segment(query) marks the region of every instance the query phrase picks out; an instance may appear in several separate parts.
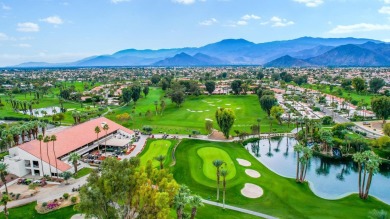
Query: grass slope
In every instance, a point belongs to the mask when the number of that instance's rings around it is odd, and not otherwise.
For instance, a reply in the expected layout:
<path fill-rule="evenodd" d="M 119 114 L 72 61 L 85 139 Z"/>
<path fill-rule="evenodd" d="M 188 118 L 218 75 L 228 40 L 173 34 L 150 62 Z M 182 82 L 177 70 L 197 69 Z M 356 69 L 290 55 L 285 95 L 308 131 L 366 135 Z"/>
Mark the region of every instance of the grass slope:
<path fill-rule="evenodd" d="M 22 206 L 14 208 L 9 209 L 9 218 L 12 219 L 24 219 L 28 218 L 41 219 L 70 219 L 73 215 L 78 213 L 73 208 L 73 206 L 66 207 L 46 214 L 40 214 L 35 210 L 36 202 L 32 202 L 32 203 Z M 0 219 L 6 218 L 5 217 L 3 211 L 0 215 Z"/>
<path fill-rule="evenodd" d="M 210 96 L 206 95 L 198 96 L 188 96 L 180 109 L 168 99 L 164 97 L 164 92 L 159 88 L 150 88 L 150 94 L 145 98 L 141 98 L 136 104 L 136 108 L 133 110 L 133 104 L 115 110 L 113 114 L 106 115 L 108 118 L 116 121 L 115 115 L 127 112 L 132 114 L 133 119 L 124 125 L 131 128 L 141 128 L 145 125 L 151 125 L 154 129 L 153 133 L 184 134 L 190 134 L 193 130 L 197 130 L 206 135 L 205 124 L 206 119 L 210 119 L 215 120 L 215 112 L 218 107 L 232 108 L 236 115 L 236 120 L 231 132 L 232 135 L 235 130 L 245 131 L 250 132 L 250 125 L 257 124 L 256 119 L 261 117 L 262 121 L 261 126 L 262 132 L 269 132 L 270 123 L 265 112 L 260 107 L 258 99 L 256 95 L 214 95 Z M 165 109 L 162 115 L 156 115 L 156 108 L 154 104 L 155 101 L 159 101 L 163 98 L 167 104 Z M 278 132 L 290 132 L 293 128 L 288 128 L 287 125 L 278 125 L 277 121 L 273 121 L 273 127 Z M 145 114 L 149 109 L 154 115 L 149 119 L 145 117 Z M 214 122 L 214 128 L 218 129 L 216 122 Z"/>
<path fill-rule="evenodd" d="M 176 150 L 176 156 L 177 162 L 173 169 L 174 177 L 178 183 L 188 185 L 193 192 L 199 194 L 204 198 L 212 200 L 216 200 L 216 183 L 205 176 L 199 169 L 202 160 L 196 153 L 197 150 L 206 147 L 214 147 L 226 151 L 232 159 L 237 169 L 237 173 L 235 177 L 227 181 L 226 203 L 228 204 L 268 214 L 282 218 L 314 218 L 319 219 L 324 218 L 367 218 L 368 212 L 373 209 L 384 209 L 390 212 L 390 206 L 371 197 L 367 200 L 360 200 L 356 194 L 337 200 L 325 200 L 314 195 L 307 184 L 297 184 L 294 179 L 285 178 L 280 176 L 268 169 L 254 158 L 240 144 L 230 143 L 208 142 L 197 140 L 192 140 L 184 139 Z M 260 186 L 264 189 L 264 194 L 261 198 L 255 199 L 248 199 L 242 196 L 240 192 L 245 183 L 253 183 Z M 248 168 L 257 170 L 261 173 L 261 177 L 256 179 L 250 177 L 245 174 L 245 167 L 239 166 L 236 161 L 236 158 L 241 158 L 249 161 L 253 164 Z M 198 183 L 200 178 L 202 183 Z"/>
<path fill-rule="evenodd" d="M 162 155 L 166 156 L 164 163 L 164 167 L 167 167 L 172 162 L 172 158 L 171 156 L 174 145 L 178 144 L 177 143 L 177 140 L 172 140 L 170 139 L 168 140 L 148 139 L 145 147 L 142 151 L 138 156 L 140 157 L 141 165 L 146 165 L 147 161 L 151 160 L 154 167 L 159 167 L 159 162 L 153 159 L 157 156 Z"/>

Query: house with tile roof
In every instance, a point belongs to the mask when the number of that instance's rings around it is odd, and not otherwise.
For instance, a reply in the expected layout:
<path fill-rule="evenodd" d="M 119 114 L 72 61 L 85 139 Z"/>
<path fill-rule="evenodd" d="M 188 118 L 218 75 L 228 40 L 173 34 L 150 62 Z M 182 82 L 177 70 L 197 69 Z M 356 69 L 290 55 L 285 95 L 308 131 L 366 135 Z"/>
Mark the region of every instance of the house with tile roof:
<path fill-rule="evenodd" d="M 57 140 L 54 142 L 43 143 L 36 139 L 22 144 L 9 150 L 9 155 L 4 157 L 4 163 L 7 163 L 9 172 L 18 176 L 33 175 L 44 176 L 42 174 L 55 176 L 66 171 L 72 172 L 74 169 L 72 164 L 68 162 L 69 155 L 74 152 L 82 156 L 96 149 L 99 145 L 102 146 L 107 142 L 113 142 L 113 146 L 126 146 L 131 144 L 132 139 L 134 136 L 134 132 L 104 117 L 101 117 L 73 126 L 67 128 L 54 134 Z M 101 131 L 98 136 L 94 131 L 96 126 L 100 127 Z M 110 128 L 106 131 L 102 128 L 106 123 Z"/>

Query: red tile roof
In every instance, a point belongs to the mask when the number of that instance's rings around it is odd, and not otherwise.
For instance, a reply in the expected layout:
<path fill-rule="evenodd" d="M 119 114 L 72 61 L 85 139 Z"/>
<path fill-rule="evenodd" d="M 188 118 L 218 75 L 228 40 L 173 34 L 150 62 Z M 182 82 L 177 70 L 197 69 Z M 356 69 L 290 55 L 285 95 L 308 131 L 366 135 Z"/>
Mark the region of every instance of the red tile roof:
<path fill-rule="evenodd" d="M 59 170 L 64 171 L 68 170 L 72 167 L 58 158 L 80 148 L 85 145 L 93 141 L 95 141 L 97 136 L 94 130 L 96 126 L 100 127 L 101 131 L 99 134 L 99 138 L 100 138 L 106 135 L 104 130 L 102 128 L 102 123 L 106 123 L 109 127 L 107 134 L 110 134 L 118 130 L 121 130 L 127 133 L 131 134 L 135 133 L 133 131 L 122 126 L 104 117 L 99 117 L 99 118 L 91 120 L 64 130 L 57 133 L 55 133 L 57 139 L 54 143 L 55 152 L 56 156 L 54 156 L 53 149 L 53 142 L 49 142 L 49 155 L 50 161 L 52 166 L 55 167 L 55 159 L 57 159 L 57 165 Z M 22 144 L 18 147 L 23 150 L 40 159 L 40 147 L 39 149 L 40 142 L 37 140 L 32 140 L 32 141 Z M 42 142 L 42 160 L 48 163 L 47 148 L 46 143 Z"/>

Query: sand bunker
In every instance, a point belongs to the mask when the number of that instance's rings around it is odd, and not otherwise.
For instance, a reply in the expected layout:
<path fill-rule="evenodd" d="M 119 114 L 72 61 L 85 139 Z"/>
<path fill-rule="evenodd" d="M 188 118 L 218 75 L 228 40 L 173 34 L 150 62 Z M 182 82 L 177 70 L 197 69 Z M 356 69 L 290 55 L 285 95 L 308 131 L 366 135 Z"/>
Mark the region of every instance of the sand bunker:
<path fill-rule="evenodd" d="M 246 197 L 249 198 L 258 198 L 262 196 L 263 194 L 263 189 L 260 187 L 254 184 L 248 183 L 246 183 L 244 187 L 241 191 L 241 194 Z"/>
<path fill-rule="evenodd" d="M 245 172 L 247 175 L 253 178 L 259 178 L 261 176 L 259 172 L 255 170 L 250 169 L 246 169 Z"/>
<path fill-rule="evenodd" d="M 251 163 L 249 161 L 242 159 L 236 158 L 238 159 L 236 159 L 241 166 L 245 166 L 246 167 L 251 166 Z"/>

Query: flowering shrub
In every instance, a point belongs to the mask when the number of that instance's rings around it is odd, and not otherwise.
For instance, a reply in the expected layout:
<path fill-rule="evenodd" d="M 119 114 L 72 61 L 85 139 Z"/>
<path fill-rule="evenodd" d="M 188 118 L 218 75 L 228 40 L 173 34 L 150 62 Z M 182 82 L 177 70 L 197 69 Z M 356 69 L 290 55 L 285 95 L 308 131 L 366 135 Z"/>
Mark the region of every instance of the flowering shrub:
<path fill-rule="evenodd" d="M 46 205 L 47 209 L 54 209 L 58 207 L 60 205 L 56 203 L 49 203 L 48 205 L 47 203 L 47 207 Z"/>

